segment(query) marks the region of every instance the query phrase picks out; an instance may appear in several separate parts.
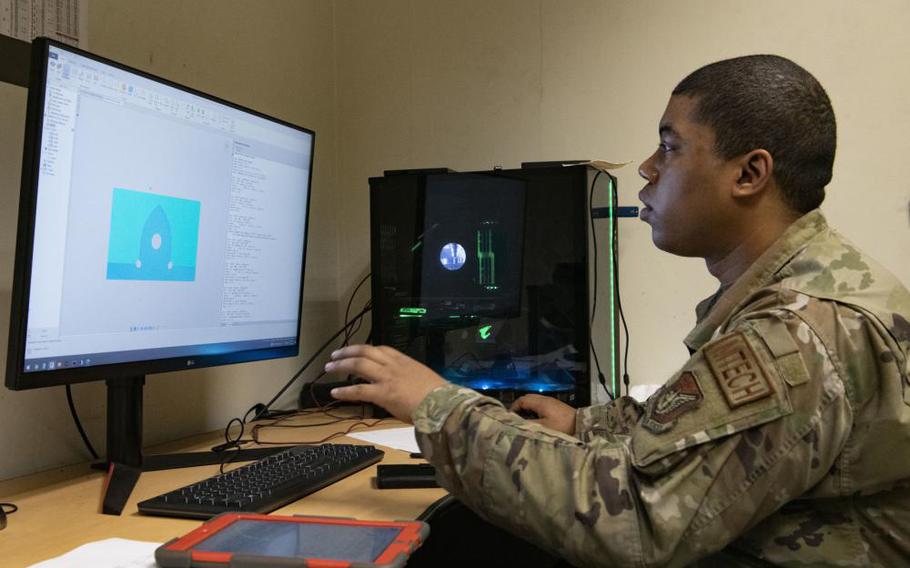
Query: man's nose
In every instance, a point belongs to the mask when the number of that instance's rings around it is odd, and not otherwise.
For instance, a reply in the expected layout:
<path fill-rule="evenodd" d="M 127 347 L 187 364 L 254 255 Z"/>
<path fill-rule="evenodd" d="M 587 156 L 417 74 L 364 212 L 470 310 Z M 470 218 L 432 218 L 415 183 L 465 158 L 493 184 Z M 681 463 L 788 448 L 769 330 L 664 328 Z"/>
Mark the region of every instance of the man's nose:
<path fill-rule="evenodd" d="M 655 183 L 657 179 L 657 170 L 653 166 L 653 154 L 639 166 L 638 172 L 641 177 L 651 184 Z"/>

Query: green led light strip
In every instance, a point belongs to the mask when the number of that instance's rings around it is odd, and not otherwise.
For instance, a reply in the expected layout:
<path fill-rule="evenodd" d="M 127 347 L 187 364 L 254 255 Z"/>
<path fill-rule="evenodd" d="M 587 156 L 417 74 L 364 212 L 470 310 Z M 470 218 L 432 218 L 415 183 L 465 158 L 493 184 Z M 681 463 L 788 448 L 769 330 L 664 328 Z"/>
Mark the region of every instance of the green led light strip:
<path fill-rule="evenodd" d="M 613 397 L 617 396 L 619 379 L 616 370 L 616 356 L 617 358 L 615 335 L 616 328 L 615 321 L 615 284 L 616 286 L 614 271 L 614 234 L 615 212 L 613 206 L 613 194 L 614 190 L 612 177 L 608 175 L 608 190 L 609 206 L 610 244 L 609 249 L 610 269 L 609 273 L 610 281 L 610 320 L 611 360 L 611 370 L 613 389 Z"/>
<path fill-rule="evenodd" d="M 424 314 L 427 312 L 426 308 L 416 307 L 401 307 L 399 311 L 400 314 Z"/>
<path fill-rule="evenodd" d="M 479 284 L 487 289 L 493 290 L 498 289 L 496 283 L 495 262 L 496 264 L 492 229 L 479 229 L 476 232 Z"/>

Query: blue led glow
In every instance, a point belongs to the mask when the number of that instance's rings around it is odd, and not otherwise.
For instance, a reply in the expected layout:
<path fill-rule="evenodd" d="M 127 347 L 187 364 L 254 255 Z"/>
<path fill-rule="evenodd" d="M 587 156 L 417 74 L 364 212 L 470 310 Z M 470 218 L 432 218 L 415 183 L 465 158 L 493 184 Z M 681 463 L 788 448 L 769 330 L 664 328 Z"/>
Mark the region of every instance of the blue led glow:
<path fill-rule="evenodd" d="M 574 377 L 567 371 L 552 367 L 547 369 L 530 372 L 509 367 L 497 370 L 489 369 L 483 369 L 472 372 L 448 368 L 436 370 L 444 377 L 453 383 L 480 391 L 506 390 L 543 393 L 552 392 L 569 392 L 575 390 Z"/>

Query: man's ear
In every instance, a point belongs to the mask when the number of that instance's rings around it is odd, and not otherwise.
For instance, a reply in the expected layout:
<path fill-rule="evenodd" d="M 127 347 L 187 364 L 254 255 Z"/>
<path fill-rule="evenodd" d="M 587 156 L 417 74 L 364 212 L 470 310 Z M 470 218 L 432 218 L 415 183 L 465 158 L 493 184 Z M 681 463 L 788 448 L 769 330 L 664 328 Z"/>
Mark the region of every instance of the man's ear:
<path fill-rule="evenodd" d="M 760 195 L 771 184 L 773 168 L 773 158 L 769 152 L 763 149 L 756 149 L 745 154 L 738 159 L 739 167 L 739 177 L 735 183 L 733 196 L 742 198 Z"/>

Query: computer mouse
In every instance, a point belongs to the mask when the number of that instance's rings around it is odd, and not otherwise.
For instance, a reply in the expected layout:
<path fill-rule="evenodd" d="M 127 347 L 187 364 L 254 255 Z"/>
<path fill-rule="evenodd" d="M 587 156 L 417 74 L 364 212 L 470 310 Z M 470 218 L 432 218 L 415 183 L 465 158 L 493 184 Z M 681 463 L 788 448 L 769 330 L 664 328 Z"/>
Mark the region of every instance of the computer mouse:
<path fill-rule="evenodd" d="M 515 411 L 515 413 L 524 418 L 528 420 L 535 420 L 540 418 L 537 413 L 529 409 L 522 408 Z"/>

